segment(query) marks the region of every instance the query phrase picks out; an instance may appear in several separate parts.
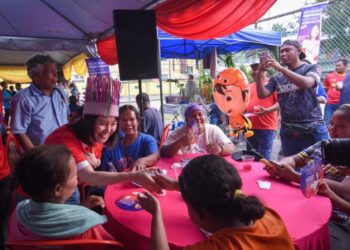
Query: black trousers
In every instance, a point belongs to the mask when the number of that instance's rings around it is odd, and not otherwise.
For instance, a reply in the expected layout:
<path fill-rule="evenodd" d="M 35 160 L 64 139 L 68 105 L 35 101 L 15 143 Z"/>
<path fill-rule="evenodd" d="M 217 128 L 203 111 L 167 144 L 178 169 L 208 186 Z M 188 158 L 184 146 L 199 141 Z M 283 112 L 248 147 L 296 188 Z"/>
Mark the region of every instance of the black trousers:
<path fill-rule="evenodd" d="M 0 180 L 0 250 L 4 250 L 5 249 L 5 245 L 7 230 L 7 223 L 10 211 L 11 199 L 11 194 L 15 187 L 15 182 L 13 177 L 14 176 L 10 174 L 10 175 Z"/>

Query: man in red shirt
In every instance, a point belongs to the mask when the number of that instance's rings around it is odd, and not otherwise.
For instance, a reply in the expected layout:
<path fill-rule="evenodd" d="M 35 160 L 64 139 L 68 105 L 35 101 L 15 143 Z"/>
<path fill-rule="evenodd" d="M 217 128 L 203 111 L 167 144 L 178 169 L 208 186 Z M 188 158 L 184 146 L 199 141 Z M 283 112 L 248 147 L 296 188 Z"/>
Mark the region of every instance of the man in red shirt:
<path fill-rule="evenodd" d="M 254 83 L 250 84 L 250 102 L 247 108 L 247 113 L 253 113 L 253 115 L 249 117 L 252 123 L 252 128 L 254 132 L 253 136 L 248 138 L 247 150 L 251 149 L 252 147 L 260 153 L 267 159 L 270 159 L 272 150 L 273 142 L 276 132 L 278 126 L 277 113 L 278 108 L 279 110 L 279 105 L 277 101 L 277 96 L 276 91 L 268 97 L 264 99 L 259 99 L 257 93 L 256 87 L 256 83 L 258 75 L 258 71 L 259 63 L 254 63 L 250 65 L 252 70 L 252 76 L 254 80 Z M 264 84 L 266 84 L 268 80 L 265 71 L 264 76 Z"/>
<path fill-rule="evenodd" d="M 327 92 L 328 99 L 325 107 L 324 118 L 325 121 L 327 126 L 328 126 L 333 113 L 340 106 L 339 102 L 340 96 L 340 90 L 342 89 L 343 85 L 343 81 L 347 70 L 347 66 L 348 62 L 346 59 L 340 59 L 336 61 L 335 67 L 335 71 L 328 74 L 327 74 L 323 85 Z"/>

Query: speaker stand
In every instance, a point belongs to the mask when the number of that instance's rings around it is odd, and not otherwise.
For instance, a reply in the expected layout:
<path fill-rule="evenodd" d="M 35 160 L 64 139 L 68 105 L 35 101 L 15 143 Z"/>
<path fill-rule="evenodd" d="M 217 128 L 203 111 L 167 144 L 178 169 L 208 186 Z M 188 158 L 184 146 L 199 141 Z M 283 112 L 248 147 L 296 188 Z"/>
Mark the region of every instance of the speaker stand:
<path fill-rule="evenodd" d="M 140 106 L 140 110 L 139 110 L 140 112 L 141 132 L 145 133 L 144 129 L 145 125 L 144 127 L 144 118 L 143 113 L 144 115 L 143 106 L 143 97 L 142 99 L 141 97 Z M 139 91 L 139 95 L 142 97 L 142 80 L 140 77 L 138 80 Z"/>

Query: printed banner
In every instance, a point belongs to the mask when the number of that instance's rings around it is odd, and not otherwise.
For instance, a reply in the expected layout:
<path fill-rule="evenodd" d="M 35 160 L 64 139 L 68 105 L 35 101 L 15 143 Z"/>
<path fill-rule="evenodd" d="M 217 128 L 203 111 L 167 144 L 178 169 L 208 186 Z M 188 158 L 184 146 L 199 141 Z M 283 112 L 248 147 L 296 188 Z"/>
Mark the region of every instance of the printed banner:
<path fill-rule="evenodd" d="M 324 4 L 319 4 L 303 8 L 301 13 L 297 40 L 302 44 L 302 48 L 306 55 L 306 59 L 310 61 L 313 64 L 317 63 L 318 59 L 319 52 L 320 46 L 321 36 L 322 14 L 325 8 L 327 7 L 328 3 L 322 3 Z"/>
<path fill-rule="evenodd" d="M 95 76 L 101 76 L 106 75 L 110 76 L 110 72 L 109 67 L 106 63 L 99 58 L 89 58 L 91 59 L 86 59 L 87 66 L 88 68 L 88 72 L 90 77 Z"/>

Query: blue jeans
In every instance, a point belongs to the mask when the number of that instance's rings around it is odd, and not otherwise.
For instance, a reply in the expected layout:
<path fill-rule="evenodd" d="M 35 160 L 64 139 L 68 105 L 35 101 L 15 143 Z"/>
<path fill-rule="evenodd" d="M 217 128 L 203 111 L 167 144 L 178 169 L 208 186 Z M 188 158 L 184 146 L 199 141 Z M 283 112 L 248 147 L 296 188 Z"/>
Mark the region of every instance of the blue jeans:
<path fill-rule="evenodd" d="M 272 130 L 253 130 L 255 134 L 251 137 L 247 138 L 247 139 L 249 143 L 247 143 L 247 150 L 255 149 L 255 150 L 263 155 L 265 159 L 266 159 L 270 160 L 272 151 L 274 136 L 275 138 L 276 131 Z"/>
<path fill-rule="evenodd" d="M 331 118 L 336 109 L 338 109 L 340 105 L 338 104 L 327 104 L 325 105 L 324 116 L 324 120 L 327 126 L 329 125 Z"/>
<path fill-rule="evenodd" d="M 329 134 L 327 128 L 324 122 L 312 125 L 307 133 L 300 133 L 300 131 L 289 129 L 288 130 L 283 122 L 282 122 L 280 131 L 281 143 L 284 156 L 290 156 L 298 153 L 310 146 L 320 141 L 325 139 L 329 139 Z"/>

